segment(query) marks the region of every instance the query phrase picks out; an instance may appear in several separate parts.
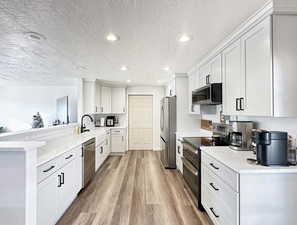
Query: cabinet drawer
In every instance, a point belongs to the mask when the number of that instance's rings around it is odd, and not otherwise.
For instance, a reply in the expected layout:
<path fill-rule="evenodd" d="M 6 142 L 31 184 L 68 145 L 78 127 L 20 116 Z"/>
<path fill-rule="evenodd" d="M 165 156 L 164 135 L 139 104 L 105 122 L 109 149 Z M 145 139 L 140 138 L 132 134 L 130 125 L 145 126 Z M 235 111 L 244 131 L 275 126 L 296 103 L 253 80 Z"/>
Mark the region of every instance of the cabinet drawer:
<path fill-rule="evenodd" d="M 216 175 L 219 177 L 226 183 L 234 190 L 237 192 L 239 192 L 238 178 L 238 174 L 237 173 L 226 166 L 219 162 L 215 159 L 202 152 L 202 163 L 204 163 L 204 165 Z"/>
<path fill-rule="evenodd" d="M 121 135 L 119 136 L 124 135 L 124 131 L 125 133 L 124 129 L 111 129 L 111 135 L 114 136 Z"/>
<path fill-rule="evenodd" d="M 82 146 L 74 148 L 73 149 L 65 153 L 61 156 L 59 157 L 61 157 L 62 165 L 63 166 L 69 162 L 73 160 L 77 157 L 79 150 L 78 152 L 78 148 L 82 148 L 80 147 Z"/>
<path fill-rule="evenodd" d="M 202 165 L 201 171 L 202 173 L 202 188 L 206 190 L 209 194 L 209 195 L 213 196 L 221 201 L 220 208 L 221 206 L 224 213 L 224 214 L 232 223 L 233 224 L 238 224 L 239 218 L 239 194 L 232 189 L 226 184 L 203 164 Z"/>
<path fill-rule="evenodd" d="M 39 183 L 48 177 L 55 172 L 63 165 L 63 161 L 61 157 L 58 157 L 38 167 L 37 169 L 38 183 Z"/>
<path fill-rule="evenodd" d="M 202 187 L 202 194 L 203 198 L 202 199 L 202 203 L 204 207 L 212 221 L 215 225 L 238 225 L 238 223 L 234 222 L 234 219 L 228 217 L 224 208 L 224 206 L 221 200 L 211 193 L 207 187 L 203 186 Z"/>

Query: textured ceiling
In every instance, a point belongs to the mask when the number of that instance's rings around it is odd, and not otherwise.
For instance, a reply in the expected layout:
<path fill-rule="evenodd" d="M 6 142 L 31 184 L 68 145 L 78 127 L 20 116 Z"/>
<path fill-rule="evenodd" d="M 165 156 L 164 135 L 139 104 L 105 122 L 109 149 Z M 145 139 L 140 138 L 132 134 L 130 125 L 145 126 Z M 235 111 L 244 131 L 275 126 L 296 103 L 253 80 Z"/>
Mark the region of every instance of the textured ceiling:
<path fill-rule="evenodd" d="M 165 65 L 169 65 L 174 72 L 187 72 L 207 51 L 213 47 L 256 10 L 263 5 L 266 0 L 110 0 L 0 0 L 0 81 L 37 82 L 54 83 L 61 79 L 77 77 L 97 78 L 107 80 L 124 81 L 128 79 L 137 84 L 157 84 L 158 80 L 167 81 L 172 73 L 161 70 Z M 189 34 L 193 37 L 192 41 L 186 44 L 177 43 L 177 36 L 184 32 Z M 120 36 L 120 41 L 115 43 L 108 43 L 104 38 L 109 32 L 113 32 Z M 28 32 L 38 32 L 44 37 L 40 40 L 30 39 Z M 124 72 L 120 70 L 121 65 L 127 65 L 130 69 Z"/>

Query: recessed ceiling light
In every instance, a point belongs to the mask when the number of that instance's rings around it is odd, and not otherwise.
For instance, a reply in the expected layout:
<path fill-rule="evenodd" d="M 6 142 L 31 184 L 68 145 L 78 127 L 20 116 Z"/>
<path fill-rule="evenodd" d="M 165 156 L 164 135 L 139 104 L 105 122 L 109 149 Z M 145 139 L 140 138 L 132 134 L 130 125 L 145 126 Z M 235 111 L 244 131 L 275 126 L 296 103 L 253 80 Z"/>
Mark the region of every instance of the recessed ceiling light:
<path fill-rule="evenodd" d="M 127 66 L 123 65 L 123 67 L 122 65 L 120 69 L 123 71 L 127 71 L 128 70 Z"/>
<path fill-rule="evenodd" d="M 170 67 L 168 66 L 166 66 L 162 69 L 165 71 L 169 71 L 170 69 Z"/>
<path fill-rule="evenodd" d="M 131 83 L 131 80 L 128 80 L 125 82 L 130 83 Z"/>
<path fill-rule="evenodd" d="M 106 36 L 106 40 L 110 42 L 114 42 L 118 40 L 119 40 L 119 36 L 116 35 L 112 33 L 111 33 Z"/>
<path fill-rule="evenodd" d="M 179 36 L 178 39 L 179 42 L 184 43 L 189 41 L 192 40 L 192 37 L 187 34 L 183 34 Z"/>

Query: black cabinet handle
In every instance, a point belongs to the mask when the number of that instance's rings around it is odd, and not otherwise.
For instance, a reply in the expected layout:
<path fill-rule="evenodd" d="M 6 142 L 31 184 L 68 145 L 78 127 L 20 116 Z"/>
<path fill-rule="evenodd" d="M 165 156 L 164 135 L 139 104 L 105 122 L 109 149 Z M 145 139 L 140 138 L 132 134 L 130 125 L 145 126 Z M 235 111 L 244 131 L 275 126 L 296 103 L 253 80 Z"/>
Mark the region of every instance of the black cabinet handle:
<path fill-rule="evenodd" d="M 210 163 L 210 166 L 217 170 L 219 170 L 219 167 L 217 167 L 212 163 Z"/>
<path fill-rule="evenodd" d="M 236 111 L 240 111 L 240 99 L 238 98 L 236 98 Z"/>
<path fill-rule="evenodd" d="M 55 168 L 55 166 L 51 166 L 51 167 L 43 171 L 45 173 L 46 173 Z"/>
<path fill-rule="evenodd" d="M 215 191 L 219 191 L 219 188 L 216 188 L 214 184 L 212 183 L 210 183 L 210 185 Z"/>
<path fill-rule="evenodd" d="M 67 160 L 73 157 L 73 154 L 69 155 L 69 156 L 65 158 Z"/>
<path fill-rule="evenodd" d="M 180 146 L 178 146 L 178 152 L 180 155 Z"/>
<path fill-rule="evenodd" d="M 244 98 L 240 98 L 239 101 L 240 99 L 240 105 L 239 103 L 240 106 L 239 107 L 241 111 L 244 111 Z"/>
<path fill-rule="evenodd" d="M 100 149 L 102 150 L 100 152 L 102 155 L 103 151 L 103 147 L 101 145 Z"/>
<path fill-rule="evenodd" d="M 61 173 L 62 177 L 61 185 L 63 185 L 65 182 L 65 175 L 64 177 L 65 174 L 63 172 Z"/>
<path fill-rule="evenodd" d="M 61 187 L 62 185 L 62 175 L 58 175 L 59 181 L 58 187 Z"/>
<path fill-rule="evenodd" d="M 211 211 L 216 218 L 220 218 L 218 217 L 220 216 L 215 213 L 213 208 L 210 208 Z"/>

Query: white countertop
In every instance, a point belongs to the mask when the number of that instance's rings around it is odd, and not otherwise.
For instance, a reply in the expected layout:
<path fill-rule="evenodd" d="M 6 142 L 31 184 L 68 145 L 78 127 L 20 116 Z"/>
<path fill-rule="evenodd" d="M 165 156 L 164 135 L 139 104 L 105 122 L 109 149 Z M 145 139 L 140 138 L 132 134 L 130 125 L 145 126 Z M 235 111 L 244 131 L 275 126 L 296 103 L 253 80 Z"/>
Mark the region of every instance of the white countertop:
<path fill-rule="evenodd" d="M 249 158 L 255 159 L 256 156 L 250 151 L 237 151 L 233 150 L 229 147 L 201 147 L 202 152 L 214 158 L 220 162 L 236 172 L 241 174 L 260 173 L 297 173 L 297 166 L 283 167 L 268 167 L 260 165 L 252 164 L 248 163 L 247 160 Z"/>
<path fill-rule="evenodd" d="M 35 149 L 36 149 L 45 145 L 47 143 L 43 142 L 38 142 L 34 141 L 30 142 L 18 142 L 14 141 L 12 142 L 8 142 L 4 141 L 6 142 L 0 142 L 0 152 L 7 151 L 29 151 Z"/>
<path fill-rule="evenodd" d="M 177 137 L 181 138 L 188 137 L 212 137 L 213 133 L 212 131 L 202 130 L 204 129 L 199 129 L 195 131 L 180 131 L 176 132 Z"/>
<path fill-rule="evenodd" d="M 47 143 L 46 145 L 38 149 L 38 159 L 37 166 L 39 166 L 55 158 L 76 147 L 82 144 L 92 138 L 102 135 L 104 135 L 109 128 L 96 128 L 88 132 L 86 132 L 82 134 L 69 136 L 70 137 L 63 137 Z"/>

